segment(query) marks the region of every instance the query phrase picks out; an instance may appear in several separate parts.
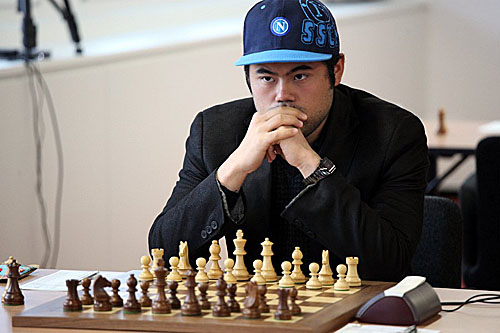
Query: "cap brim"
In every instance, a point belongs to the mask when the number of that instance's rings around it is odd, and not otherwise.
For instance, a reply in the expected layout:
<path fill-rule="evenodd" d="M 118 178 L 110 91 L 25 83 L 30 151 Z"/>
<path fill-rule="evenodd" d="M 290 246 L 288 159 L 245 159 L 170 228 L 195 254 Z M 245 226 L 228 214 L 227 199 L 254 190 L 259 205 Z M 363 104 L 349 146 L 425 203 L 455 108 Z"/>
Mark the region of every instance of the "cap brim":
<path fill-rule="evenodd" d="M 254 53 L 242 56 L 235 63 L 236 66 L 248 65 L 252 64 L 271 63 L 296 62 L 312 62 L 323 61 L 328 60 L 332 58 L 332 54 L 327 54 L 304 51 L 296 50 L 290 50 L 280 49 L 278 50 L 271 50 Z"/>

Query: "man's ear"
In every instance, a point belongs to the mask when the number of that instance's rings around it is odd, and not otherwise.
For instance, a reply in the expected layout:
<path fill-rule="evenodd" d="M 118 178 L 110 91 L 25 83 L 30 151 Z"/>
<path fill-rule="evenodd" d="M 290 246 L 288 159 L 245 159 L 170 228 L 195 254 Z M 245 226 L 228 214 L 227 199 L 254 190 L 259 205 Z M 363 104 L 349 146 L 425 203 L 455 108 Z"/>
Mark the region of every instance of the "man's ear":
<path fill-rule="evenodd" d="M 341 81 L 343 74 L 344 71 L 345 55 L 342 53 L 339 54 L 340 57 L 336 64 L 334 68 L 335 82 L 335 86 L 339 85 Z"/>

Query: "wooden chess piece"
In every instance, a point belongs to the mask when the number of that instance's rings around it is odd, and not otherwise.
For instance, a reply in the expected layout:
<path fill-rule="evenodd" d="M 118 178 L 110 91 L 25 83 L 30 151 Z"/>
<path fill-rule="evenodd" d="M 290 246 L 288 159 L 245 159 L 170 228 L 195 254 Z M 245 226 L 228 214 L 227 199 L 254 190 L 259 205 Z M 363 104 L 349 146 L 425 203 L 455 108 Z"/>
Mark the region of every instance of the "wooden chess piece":
<path fill-rule="evenodd" d="M 152 266 L 153 272 L 158 266 L 158 261 L 161 257 L 162 259 L 164 254 L 164 249 L 158 248 L 154 248 L 156 249 L 151 249 L 151 254 L 153 258 L 153 262 Z"/>
<path fill-rule="evenodd" d="M 83 288 L 83 292 L 82 294 L 81 301 L 83 305 L 92 305 L 94 301 L 93 297 L 91 296 L 90 291 L 91 280 L 88 278 L 84 278 L 81 283 Z"/>
<path fill-rule="evenodd" d="M 179 309 L 181 308 L 181 304 L 179 299 L 178 299 L 176 295 L 177 293 L 178 283 L 175 281 L 169 281 L 167 285 L 168 287 L 168 300 L 172 309 Z"/>
<path fill-rule="evenodd" d="M 300 315 L 301 313 L 301 308 L 296 304 L 296 300 L 298 295 L 298 291 L 294 286 L 290 291 L 290 306 L 292 315 Z"/>
<path fill-rule="evenodd" d="M 139 300 L 139 302 L 141 305 L 141 307 L 151 307 L 152 305 L 152 301 L 150 297 L 148 295 L 148 291 L 150 283 L 150 281 L 143 280 L 140 283 L 141 292 L 142 294 Z"/>
<path fill-rule="evenodd" d="M 275 313 L 274 314 L 274 318 L 278 320 L 289 320 L 293 317 L 292 316 L 291 312 L 288 306 L 288 298 L 290 290 L 291 289 L 287 289 L 281 288 L 277 290 L 279 300 L 278 302 L 278 306 Z"/>
<path fill-rule="evenodd" d="M 164 314 L 171 313 L 171 306 L 166 297 L 165 292 L 165 288 L 166 284 L 165 277 L 167 272 L 164 266 L 164 261 L 161 257 L 158 261 L 157 267 L 154 271 L 155 277 L 154 287 L 155 286 L 157 290 L 157 294 L 152 304 L 152 314 Z"/>
<path fill-rule="evenodd" d="M 216 303 L 213 307 L 212 309 L 212 313 L 213 317 L 226 317 L 230 316 L 230 310 L 224 298 L 226 294 L 226 290 L 227 284 L 224 280 L 222 276 L 217 280 L 216 286 L 216 290 L 217 288 L 216 294 L 218 298 Z"/>
<path fill-rule="evenodd" d="M 290 262 L 288 261 L 284 261 L 281 266 L 283 271 L 282 272 L 283 275 L 279 282 L 279 287 L 282 288 L 291 288 L 295 286 L 295 284 L 294 280 L 290 277 L 291 271 L 290 271 L 292 266 Z"/>
<path fill-rule="evenodd" d="M 349 285 L 345 279 L 346 275 L 347 268 L 345 265 L 341 264 L 337 266 L 336 270 L 338 274 L 338 279 L 336 283 L 334 285 L 334 290 L 337 291 L 348 291 L 349 289 Z"/>
<path fill-rule="evenodd" d="M 228 302 L 227 303 L 229 308 L 231 312 L 235 313 L 240 312 L 240 308 L 239 303 L 235 300 L 236 295 L 237 287 L 236 283 L 231 283 L 227 285 L 227 291 L 229 298 Z"/>
<path fill-rule="evenodd" d="M 329 259 L 329 251 L 327 250 L 323 250 L 322 255 L 322 267 L 319 273 L 319 280 L 322 284 L 324 286 L 331 286 L 334 284 L 333 273 L 330 266 Z"/>
<path fill-rule="evenodd" d="M 202 282 L 209 282 L 209 278 L 205 271 L 206 263 L 206 259 L 202 257 L 198 258 L 197 257 L 196 263 L 198 272 L 195 277 L 195 282 L 199 283 Z"/>
<path fill-rule="evenodd" d="M 183 303 L 181 307 L 181 314 L 185 316 L 197 316 L 201 315 L 201 308 L 197 298 L 195 292 L 196 285 L 195 278 L 196 273 L 191 269 L 186 273 L 186 280 L 185 285 L 187 289 L 186 295 Z"/>
<path fill-rule="evenodd" d="M 178 270 L 182 277 L 182 278 L 186 278 L 187 271 L 191 269 L 191 267 L 189 261 L 189 253 L 188 248 L 187 241 L 181 241 L 179 247 L 179 266 Z"/>
<path fill-rule="evenodd" d="M 123 300 L 119 294 L 119 288 L 121 283 L 120 280 L 116 279 L 113 279 L 111 282 L 112 294 L 111 299 L 111 303 L 112 307 L 122 307 L 123 305 Z"/>
<path fill-rule="evenodd" d="M 7 266 L 9 270 L 8 275 L 7 274 L 8 280 L 6 290 L 3 297 L 3 304 L 10 306 L 16 306 L 24 304 L 24 297 L 19 286 L 19 280 L 18 282 L 20 276 L 19 271 L 19 265 L 16 260 L 17 259 L 13 259 Z"/>
<path fill-rule="evenodd" d="M 249 281 L 249 273 L 245 265 L 244 261 L 244 257 L 247 253 L 244 249 L 245 244 L 247 240 L 243 238 L 243 232 L 240 228 L 236 233 L 237 238 L 233 240 L 235 246 L 235 250 L 232 255 L 235 255 L 236 259 L 233 272 L 234 275 L 237 279 L 237 281 Z"/>
<path fill-rule="evenodd" d="M 266 284 L 266 281 L 264 277 L 262 276 L 261 271 L 263 264 L 261 260 L 258 259 L 253 262 L 254 270 L 254 275 L 251 280 L 251 281 L 255 282 L 259 285 Z"/>
<path fill-rule="evenodd" d="M 140 313 L 141 311 L 141 305 L 136 298 L 135 291 L 136 293 L 137 280 L 134 276 L 134 274 L 130 274 L 130 276 L 127 282 L 129 296 L 126 302 L 123 307 L 123 312 L 126 313 Z"/>
<path fill-rule="evenodd" d="M 245 286 L 246 292 L 246 297 L 243 303 L 244 307 L 242 312 L 244 318 L 251 319 L 257 319 L 261 317 L 261 312 L 259 308 L 260 303 L 259 301 L 258 286 L 256 282 L 251 281 Z"/>
<path fill-rule="evenodd" d="M 208 272 L 208 276 L 210 280 L 217 280 L 221 275 L 222 277 L 223 273 L 220 267 L 218 262 L 221 258 L 220 255 L 221 249 L 219 245 L 217 240 L 213 240 L 211 245 L 209 249 L 210 254 L 211 254 L 209 258 L 209 262 L 211 262 L 211 265 Z"/>
<path fill-rule="evenodd" d="M 106 287 L 110 287 L 111 283 L 105 278 L 100 275 L 98 275 L 93 284 L 94 305 L 93 309 L 97 312 L 110 311 L 112 310 L 112 306 L 110 301 L 110 297 L 104 289 Z"/>
<path fill-rule="evenodd" d="M 271 249 L 271 248 L 273 244 L 269 239 L 270 238 L 265 238 L 265 241 L 261 243 L 263 249 L 261 253 L 263 257 L 262 275 L 266 281 L 267 282 L 273 282 L 277 281 L 277 275 L 274 269 L 271 258 L 274 254 Z"/>
<path fill-rule="evenodd" d="M 306 286 L 307 289 L 311 289 L 313 290 L 318 289 L 322 289 L 322 285 L 318 278 L 318 274 L 319 266 L 318 264 L 313 262 L 309 266 L 310 274 L 311 278 L 307 281 Z"/>
<path fill-rule="evenodd" d="M 178 257 L 172 256 L 169 260 L 171 271 L 168 275 L 167 277 L 167 281 L 171 281 L 182 282 L 182 277 L 178 271 L 178 267 L 179 261 Z"/>
<path fill-rule="evenodd" d="M 445 118 L 446 114 L 444 108 L 441 108 L 438 114 L 439 124 L 438 128 L 437 133 L 438 136 L 445 135 L 447 132 L 447 128 L 445 124 Z"/>
<path fill-rule="evenodd" d="M 198 284 L 198 288 L 200 292 L 198 299 L 202 310 L 209 310 L 211 307 L 211 305 L 207 297 L 207 292 L 209 285 L 209 283 L 207 282 L 199 282 Z"/>
<path fill-rule="evenodd" d="M 295 284 L 302 284 L 306 282 L 306 278 L 302 271 L 301 270 L 301 265 L 304 263 L 300 260 L 304 257 L 303 256 L 302 252 L 300 251 L 300 247 L 295 247 L 295 249 L 292 254 L 293 259 L 292 263 L 294 267 L 291 277 L 293 280 Z"/>
<path fill-rule="evenodd" d="M 141 259 L 141 265 L 142 271 L 139 275 L 138 277 L 140 281 L 152 281 L 153 279 L 153 275 L 150 271 L 150 266 L 151 260 L 149 256 L 142 256 Z"/>
<path fill-rule="evenodd" d="M 225 271 L 224 280 L 225 280 L 227 284 L 233 284 L 237 283 L 237 278 L 233 275 L 234 260 L 230 258 L 229 258 L 224 261 Z"/>
<path fill-rule="evenodd" d="M 66 280 L 66 284 L 68 289 L 66 301 L 63 304 L 63 311 L 67 312 L 82 311 L 83 307 L 78 295 L 77 289 L 79 282 L 79 280 L 73 279 L 69 280 Z"/>
<path fill-rule="evenodd" d="M 268 313 L 270 312 L 270 308 L 268 304 L 267 303 L 266 295 L 267 291 L 267 287 L 266 284 L 261 284 L 263 285 L 258 285 L 259 304 L 259 308 L 261 313 Z"/>
<path fill-rule="evenodd" d="M 357 270 L 357 266 L 359 262 L 359 258 L 357 257 L 347 257 L 346 259 L 346 263 L 348 266 L 346 280 L 349 285 L 349 287 L 354 287 L 361 286 L 361 280 L 359 277 Z"/>

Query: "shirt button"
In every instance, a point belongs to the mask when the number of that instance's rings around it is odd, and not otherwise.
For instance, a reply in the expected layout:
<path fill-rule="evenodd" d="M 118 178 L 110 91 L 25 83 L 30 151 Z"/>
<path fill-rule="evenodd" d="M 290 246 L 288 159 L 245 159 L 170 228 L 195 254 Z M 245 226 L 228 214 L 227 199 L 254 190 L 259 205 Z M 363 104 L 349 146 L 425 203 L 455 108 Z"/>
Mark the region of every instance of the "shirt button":
<path fill-rule="evenodd" d="M 214 231 L 215 230 L 218 228 L 218 224 L 217 221 L 213 220 L 211 223 L 211 227 Z"/>
<path fill-rule="evenodd" d="M 202 230 L 201 233 L 201 237 L 204 239 L 208 238 L 206 237 L 208 236 L 206 231 L 204 230 Z"/>
<path fill-rule="evenodd" d="M 205 227 L 206 233 L 210 235 L 211 234 L 213 230 L 211 226 L 207 226 Z"/>
<path fill-rule="evenodd" d="M 312 231 L 307 231 L 306 234 L 307 236 L 313 239 L 316 237 L 315 233 Z"/>

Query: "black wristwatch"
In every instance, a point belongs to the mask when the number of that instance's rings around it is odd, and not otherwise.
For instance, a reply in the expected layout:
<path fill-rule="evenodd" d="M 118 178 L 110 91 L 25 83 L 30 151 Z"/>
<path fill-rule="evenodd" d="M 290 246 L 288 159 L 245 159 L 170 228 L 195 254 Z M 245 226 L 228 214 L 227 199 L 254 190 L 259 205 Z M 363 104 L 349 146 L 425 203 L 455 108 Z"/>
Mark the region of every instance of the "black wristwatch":
<path fill-rule="evenodd" d="M 321 159 L 319 165 L 313 173 L 303 180 L 303 183 L 306 185 L 315 184 L 320 180 L 330 175 L 336 170 L 336 166 L 326 157 Z"/>

